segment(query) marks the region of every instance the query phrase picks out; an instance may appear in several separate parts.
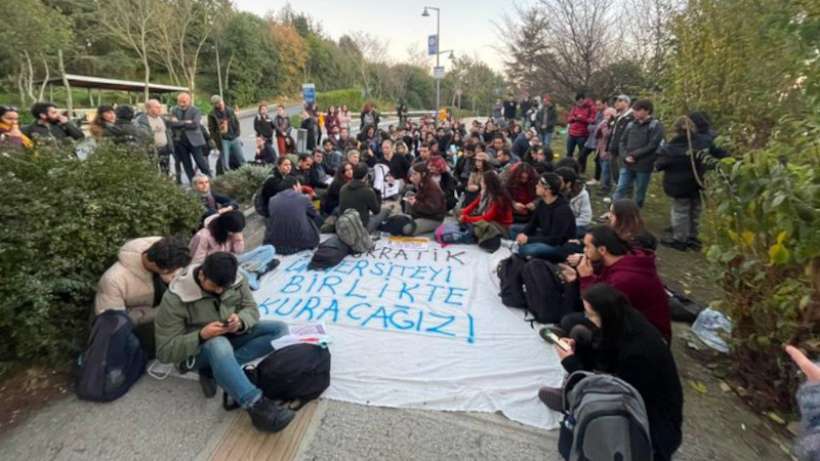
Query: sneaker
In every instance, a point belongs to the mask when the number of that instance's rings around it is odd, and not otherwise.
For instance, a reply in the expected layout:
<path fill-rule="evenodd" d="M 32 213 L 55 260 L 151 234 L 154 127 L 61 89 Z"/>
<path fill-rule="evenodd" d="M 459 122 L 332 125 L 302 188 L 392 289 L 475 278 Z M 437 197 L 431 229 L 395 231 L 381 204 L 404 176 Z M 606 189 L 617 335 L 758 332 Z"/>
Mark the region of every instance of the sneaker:
<path fill-rule="evenodd" d="M 261 274 L 259 274 L 260 277 L 265 274 L 272 271 L 278 267 L 280 265 L 281 261 L 278 259 L 272 259 L 267 265 L 264 270 Z"/>
<path fill-rule="evenodd" d="M 593 186 L 599 184 L 599 182 L 598 181 L 594 179 L 587 180 L 585 184 L 588 186 Z"/>
<path fill-rule="evenodd" d="M 287 408 L 281 406 L 263 396 L 247 410 L 256 429 L 262 432 L 278 432 L 282 430 L 291 422 L 295 415 L 293 411 Z"/>
<path fill-rule="evenodd" d="M 603 202 L 608 204 L 612 202 L 612 198 L 608 196 L 604 197 L 602 199 Z"/>
<path fill-rule="evenodd" d="M 538 398 L 551 410 L 560 412 L 563 411 L 563 390 L 560 388 L 556 388 L 544 386 L 538 389 Z"/>
<path fill-rule="evenodd" d="M 689 245 L 685 242 L 680 241 L 670 238 L 662 238 L 660 241 L 661 244 L 667 247 L 674 249 L 678 251 L 685 252 L 689 249 Z"/>
<path fill-rule="evenodd" d="M 212 398 L 216 395 L 217 389 L 217 385 L 210 370 L 204 370 L 200 369 L 198 373 L 199 375 L 199 383 L 203 393 L 206 398 Z"/>

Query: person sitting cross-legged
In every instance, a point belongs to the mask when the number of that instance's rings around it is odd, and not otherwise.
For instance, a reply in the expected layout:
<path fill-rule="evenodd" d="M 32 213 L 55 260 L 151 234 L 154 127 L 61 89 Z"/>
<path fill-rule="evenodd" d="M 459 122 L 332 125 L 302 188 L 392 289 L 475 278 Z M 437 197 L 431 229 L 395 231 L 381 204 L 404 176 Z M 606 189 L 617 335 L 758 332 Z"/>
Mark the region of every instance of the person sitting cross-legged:
<path fill-rule="evenodd" d="M 99 315 L 108 310 L 124 310 L 135 324 L 136 333 L 147 356 L 152 359 L 154 355 L 154 336 L 153 323 L 159 301 L 176 272 L 191 263 L 190 249 L 183 241 L 173 237 L 144 237 L 128 241 L 120 248 L 117 261 L 101 277 L 98 284 L 95 299 L 95 314 Z"/>
<path fill-rule="evenodd" d="M 386 207 L 382 207 L 379 196 L 366 181 L 368 173 L 368 168 L 366 163 L 359 163 L 353 167 L 353 179 L 341 188 L 340 194 L 339 215 L 343 214 L 347 209 L 351 208 L 355 209 L 359 213 L 362 223 L 369 232 L 375 232 L 381 222 L 389 216 L 390 209 Z"/>
<path fill-rule="evenodd" d="M 561 247 L 576 236 L 576 219 L 568 202 L 560 193 L 562 182 L 561 178 L 555 173 L 544 173 L 536 185 L 536 195 L 541 199 L 537 204 L 530 220 L 521 232 L 514 238 L 519 246 L 518 255 L 526 257 L 534 257 L 556 261 L 564 260 L 566 250 Z"/>
<path fill-rule="evenodd" d="M 266 227 L 264 243 L 274 246 L 279 254 L 286 255 L 293 254 L 303 250 L 316 248 L 319 243 L 319 228 L 321 224 L 321 218 L 308 197 L 301 193 L 302 187 L 294 176 L 288 176 L 281 181 L 280 190 L 268 203 L 269 217 L 266 221 Z"/>
<path fill-rule="evenodd" d="M 253 425 L 260 431 L 277 432 L 285 428 L 294 417 L 294 412 L 266 398 L 260 389 L 249 380 L 242 368 L 243 364 L 264 356 L 272 351 L 271 341 L 288 333 L 287 325 L 278 321 L 260 320 L 260 313 L 246 280 L 238 270 L 237 257 L 225 252 L 217 252 L 208 256 L 201 265 L 193 264 L 180 273 L 163 296 L 155 320 L 156 331 L 157 357 L 161 362 L 179 364 L 185 369 L 197 369 L 200 374 L 200 383 L 206 397 L 214 397 L 217 385 L 249 412 Z"/>

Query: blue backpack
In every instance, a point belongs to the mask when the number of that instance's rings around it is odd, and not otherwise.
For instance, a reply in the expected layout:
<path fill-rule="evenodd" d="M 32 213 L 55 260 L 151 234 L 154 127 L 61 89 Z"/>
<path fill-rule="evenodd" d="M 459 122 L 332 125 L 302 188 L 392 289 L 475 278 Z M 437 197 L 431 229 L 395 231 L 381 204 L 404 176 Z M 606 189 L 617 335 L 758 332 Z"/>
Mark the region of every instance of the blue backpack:
<path fill-rule="evenodd" d="M 124 311 L 108 310 L 96 317 L 92 326 L 87 349 L 78 357 L 75 389 L 78 399 L 105 402 L 114 400 L 124 395 L 141 376 L 145 370 L 146 362 L 145 356 L 139 340 L 134 333 L 134 324 Z"/>

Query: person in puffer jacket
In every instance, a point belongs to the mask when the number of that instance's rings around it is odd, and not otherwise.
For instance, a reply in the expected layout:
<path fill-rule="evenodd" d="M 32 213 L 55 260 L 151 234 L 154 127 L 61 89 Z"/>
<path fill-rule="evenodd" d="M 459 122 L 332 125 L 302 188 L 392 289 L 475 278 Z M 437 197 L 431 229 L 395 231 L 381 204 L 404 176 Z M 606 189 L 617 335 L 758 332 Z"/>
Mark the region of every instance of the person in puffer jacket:
<path fill-rule="evenodd" d="M 567 134 L 566 157 L 573 157 L 576 146 L 581 152 L 589 134 L 588 126 L 595 122 L 595 110 L 593 102 L 582 93 L 578 93 L 575 97 L 575 103 L 570 112 L 567 118 L 567 125 L 568 130 Z"/>

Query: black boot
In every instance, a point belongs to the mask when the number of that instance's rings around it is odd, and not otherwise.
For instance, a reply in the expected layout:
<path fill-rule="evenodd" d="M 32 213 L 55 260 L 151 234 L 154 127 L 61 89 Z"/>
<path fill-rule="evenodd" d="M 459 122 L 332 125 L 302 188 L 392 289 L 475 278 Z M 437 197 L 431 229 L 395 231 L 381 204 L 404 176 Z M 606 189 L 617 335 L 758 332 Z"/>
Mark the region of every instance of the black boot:
<path fill-rule="evenodd" d="M 215 396 L 217 391 L 217 385 L 210 369 L 201 369 L 198 371 L 199 377 L 199 383 L 203 393 L 206 398 L 211 398 Z"/>
<path fill-rule="evenodd" d="M 291 410 L 281 406 L 263 396 L 247 410 L 256 429 L 263 432 L 278 432 L 284 429 L 291 421 L 296 414 Z"/>

